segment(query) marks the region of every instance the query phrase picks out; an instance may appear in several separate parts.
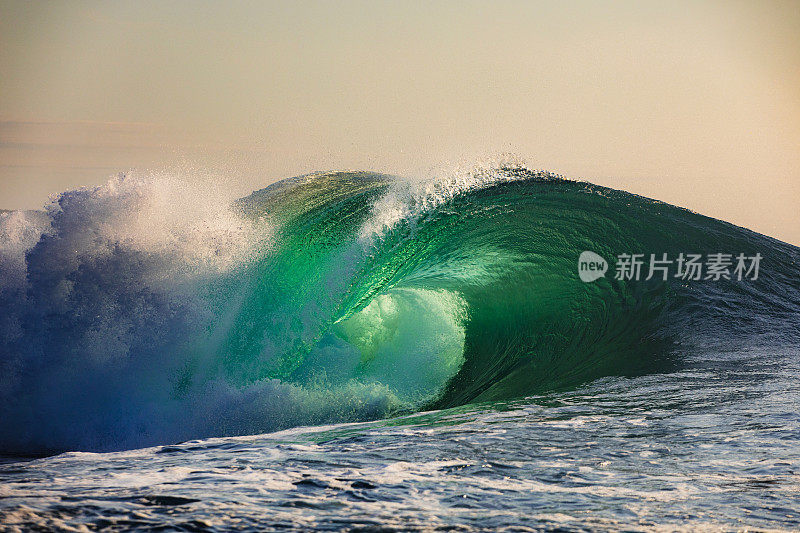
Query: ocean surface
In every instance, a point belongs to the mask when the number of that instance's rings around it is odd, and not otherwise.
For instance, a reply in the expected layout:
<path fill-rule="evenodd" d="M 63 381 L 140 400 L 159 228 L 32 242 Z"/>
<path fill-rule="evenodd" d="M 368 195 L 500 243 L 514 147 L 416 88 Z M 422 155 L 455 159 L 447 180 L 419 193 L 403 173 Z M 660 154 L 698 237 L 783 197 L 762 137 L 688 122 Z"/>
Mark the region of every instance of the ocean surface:
<path fill-rule="evenodd" d="M 636 195 L 515 166 L 482 169 L 417 181 L 369 173 L 327 173 L 286 179 L 239 200 L 169 175 L 127 173 L 99 187 L 63 192 L 43 211 L 0 212 L 0 493 L 0 528 L 12 530 L 292 530 L 431 531 L 800 530 L 800 249 L 739 227 Z M 595 281 L 582 282 L 578 257 L 587 250 L 606 263 Z M 641 256 L 641 271 L 620 275 L 622 257 Z M 705 270 L 687 276 L 685 259 L 696 254 Z M 737 271 L 737 257 L 751 261 Z"/>

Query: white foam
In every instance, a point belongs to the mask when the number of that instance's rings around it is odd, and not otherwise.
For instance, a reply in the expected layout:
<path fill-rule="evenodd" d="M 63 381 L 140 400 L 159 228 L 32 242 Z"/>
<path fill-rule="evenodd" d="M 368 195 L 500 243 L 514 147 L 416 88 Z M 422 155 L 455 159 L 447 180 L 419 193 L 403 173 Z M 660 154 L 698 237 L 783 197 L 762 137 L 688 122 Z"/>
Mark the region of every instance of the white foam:
<path fill-rule="evenodd" d="M 267 221 L 252 222 L 238 216 L 231 208 L 231 198 L 221 186 L 164 172 L 130 173 L 113 177 L 104 185 L 65 192 L 54 197 L 44 211 L 0 214 L 0 288 L 4 313 L 0 319 L 0 447 L 28 442 L 33 447 L 103 448 L 148 443 L 143 433 L 166 430 L 147 418 L 157 414 L 155 404 L 169 404 L 175 371 L 194 360 L 185 346 L 211 326 L 212 313 L 200 287 L 232 272 L 269 250 L 272 228 Z"/>
<path fill-rule="evenodd" d="M 360 232 L 360 239 L 366 244 L 370 244 L 401 221 L 410 220 L 462 194 L 501 183 L 526 179 L 526 175 L 520 172 L 509 172 L 509 170 L 522 170 L 526 168 L 525 163 L 511 154 L 492 158 L 487 158 L 469 166 L 460 165 L 431 171 L 426 175 L 414 178 L 397 180 L 387 194 L 375 203 L 372 215 Z"/>

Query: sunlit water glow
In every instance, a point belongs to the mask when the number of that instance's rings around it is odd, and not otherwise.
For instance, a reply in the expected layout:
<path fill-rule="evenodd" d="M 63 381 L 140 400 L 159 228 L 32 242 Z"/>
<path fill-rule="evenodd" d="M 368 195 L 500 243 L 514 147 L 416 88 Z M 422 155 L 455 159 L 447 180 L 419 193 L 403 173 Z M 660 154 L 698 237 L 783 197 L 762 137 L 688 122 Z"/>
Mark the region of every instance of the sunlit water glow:
<path fill-rule="evenodd" d="M 8 529 L 172 528 L 182 530 L 383 528 L 401 530 L 681 529 L 800 529 L 800 250 L 762 235 L 652 200 L 508 165 L 421 182 L 359 172 L 317 175 L 288 179 L 235 202 L 169 175 L 121 176 L 101 187 L 64 193 L 44 212 L 0 212 L 0 333 L 0 523 Z M 616 280 L 610 275 L 588 284 L 578 280 L 577 257 L 588 249 L 610 260 L 620 253 L 760 253 L 763 257 L 758 280 Z"/>

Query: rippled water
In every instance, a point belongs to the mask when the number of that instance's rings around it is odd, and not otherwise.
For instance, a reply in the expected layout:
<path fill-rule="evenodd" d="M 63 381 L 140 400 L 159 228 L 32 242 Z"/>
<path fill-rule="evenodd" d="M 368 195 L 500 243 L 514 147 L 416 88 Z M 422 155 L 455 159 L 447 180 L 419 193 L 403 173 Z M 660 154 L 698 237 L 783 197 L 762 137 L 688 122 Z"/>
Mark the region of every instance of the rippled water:
<path fill-rule="evenodd" d="M 142 529 L 215 530 L 246 529 L 271 530 L 480 530 L 484 529 L 533 530 L 773 529 L 800 530 L 800 370 L 798 350 L 764 352 L 756 348 L 732 352 L 718 349 L 715 357 L 686 362 L 680 371 L 634 378 L 606 378 L 571 391 L 528 398 L 524 401 L 476 405 L 368 423 L 302 428 L 258 436 L 211 439 L 109 454 L 71 453 L 32 460 L 8 459 L 0 468 L 0 518 L 5 528 Z"/>

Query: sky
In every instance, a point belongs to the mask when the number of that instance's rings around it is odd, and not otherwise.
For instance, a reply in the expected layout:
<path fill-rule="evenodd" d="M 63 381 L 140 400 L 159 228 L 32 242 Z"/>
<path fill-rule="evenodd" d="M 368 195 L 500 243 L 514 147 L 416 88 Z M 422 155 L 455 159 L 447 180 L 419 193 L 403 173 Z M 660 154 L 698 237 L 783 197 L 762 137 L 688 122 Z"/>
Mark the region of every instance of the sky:
<path fill-rule="evenodd" d="M 628 2 L 470 1 L 218 2 L 184 1 L 29 2 L 0 0 L 0 209 L 40 208 L 52 194 L 71 188 L 98 184 L 122 170 L 170 168 L 185 174 L 212 174 L 239 196 L 286 177 L 326 170 L 370 170 L 413 177 L 511 154 L 533 167 L 667 201 L 800 246 L 800 1 L 718 1 Z"/>

